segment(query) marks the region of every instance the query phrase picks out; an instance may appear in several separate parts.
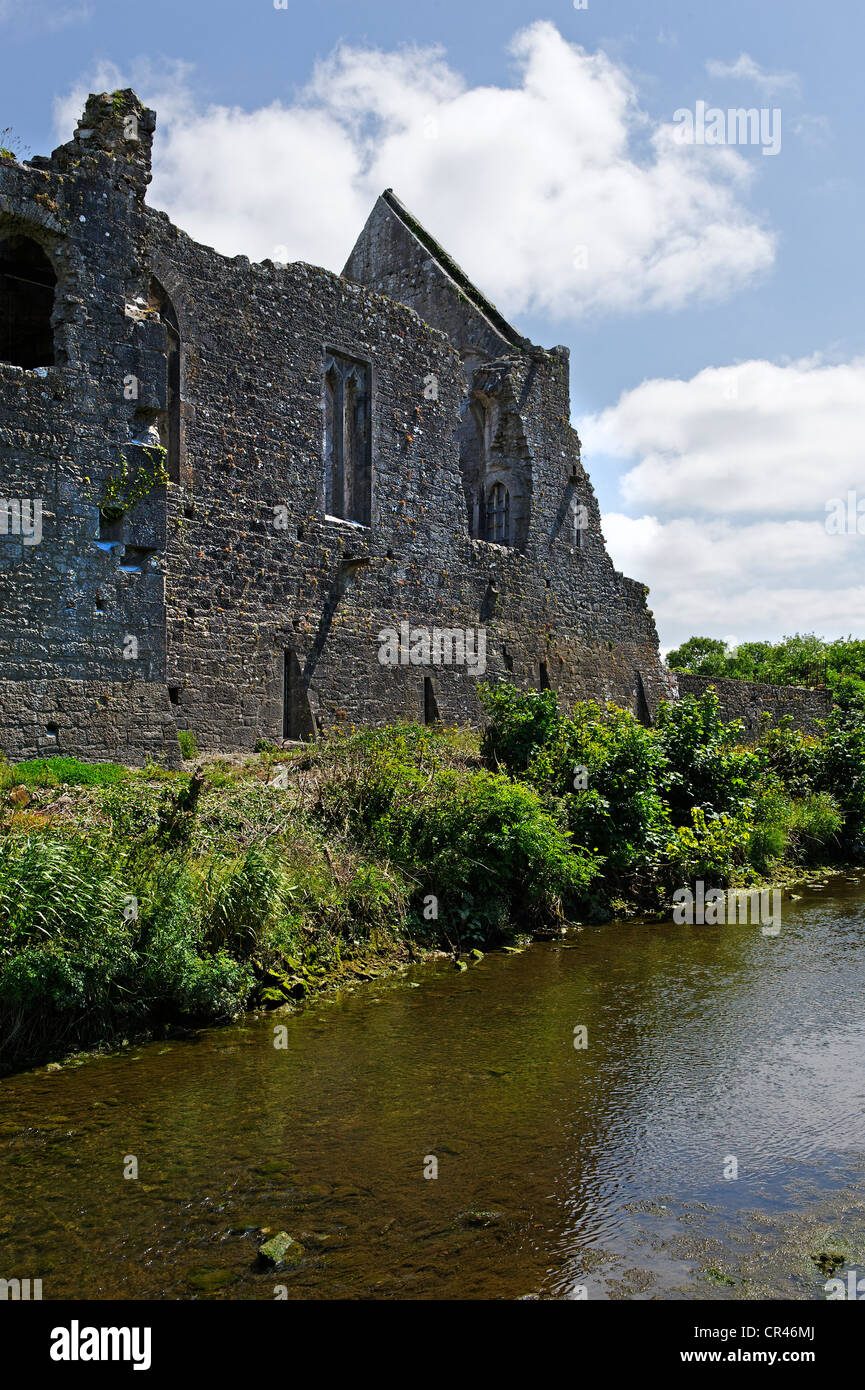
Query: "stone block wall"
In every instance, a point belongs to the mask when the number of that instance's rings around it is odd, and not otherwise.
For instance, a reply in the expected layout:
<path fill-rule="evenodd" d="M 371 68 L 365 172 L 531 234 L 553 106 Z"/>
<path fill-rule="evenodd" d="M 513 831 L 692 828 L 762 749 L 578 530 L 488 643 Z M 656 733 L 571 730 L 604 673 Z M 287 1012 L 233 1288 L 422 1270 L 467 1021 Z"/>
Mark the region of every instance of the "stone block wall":
<path fill-rule="evenodd" d="M 36 679 L 31 682 L 0 680 L 0 706 L 3 716 L 0 728 L 0 750 L 11 761 L 62 754 L 77 757 L 84 761 L 115 761 L 138 767 L 149 757 L 171 767 L 182 763 L 177 736 L 177 727 L 165 684 L 139 681 L 85 681 L 58 679 Z"/>
<path fill-rule="evenodd" d="M 723 718 L 727 721 L 742 719 L 745 738 L 751 740 L 759 733 L 762 712 L 769 711 L 775 723 L 789 715 L 793 727 L 806 732 L 816 732 L 817 721 L 827 717 L 832 707 L 832 697 L 829 689 L 794 686 L 779 686 L 742 680 L 676 673 L 679 694 L 700 697 L 710 686 L 716 690 Z"/>

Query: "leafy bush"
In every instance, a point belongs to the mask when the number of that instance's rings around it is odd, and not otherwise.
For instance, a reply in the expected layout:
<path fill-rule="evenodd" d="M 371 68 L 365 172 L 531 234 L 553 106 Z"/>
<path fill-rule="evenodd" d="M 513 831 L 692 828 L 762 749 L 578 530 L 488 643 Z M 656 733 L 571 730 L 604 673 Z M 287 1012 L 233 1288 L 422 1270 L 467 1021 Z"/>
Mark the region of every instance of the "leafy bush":
<path fill-rule="evenodd" d="M 749 844 L 753 829 L 753 806 L 749 803 L 742 807 L 738 818 L 725 813 L 709 817 L 701 807 L 691 808 L 691 825 L 678 827 L 667 846 L 664 858 L 669 868 L 669 881 L 674 887 L 701 880 L 715 887 L 724 887 L 731 883 L 735 875 L 746 867 Z"/>
<path fill-rule="evenodd" d="M 185 760 L 190 760 L 196 758 L 199 752 L 196 738 L 192 732 L 184 730 L 179 730 L 177 734 L 178 741 L 182 755 Z"/>
<path fill-rule="evenodd" d="M 409 757 L 411 746 L 430 748 L 425 729 L 411 728 L 381 733 L 367 744 L 368 757 L 362 762 L 346 762 L 330 770 L 319 791 L 318 812 L 326 824 L 357 835 L 379 856 L 404 870 L 416 884 L 415 903 L 433 894 L 440 902 L 441 920 L 451 927 L 467 922 L 474 936 L 495 939 L 507 922 L 555 920 L 584 893 L 597 871 L 597 861 L 584 850 L 575 850 L 561 821 L 545 809 L 538 792 L 497 773 L 442 767 L 430 771 Z"/>
<path fill-rule="evenodd" d="M 546 746 L 560 722 L 556 695 L 552 690 L 521 692 L 507 682 L 478 687 L 478 692 L 481 703 L 490 720 L 482 738 L 481 753 L 492 767 L 500 767 L 514 775 L 523 773 L 536 751 Z"/>
<path fill-rule="evenodd" d="M 756 752 L 741 745 L 741 726 L 738 720 L 725 725 L 720 716 L 718 697 L 711 687 L 699 698 L 688 696 L 674 703 L 661 705 L 658 714 L 657 743 L 666 766 L 660 786 L 676 825 L 688 825 L 693 807 L 700 807 L 708 813 L 734 812 L 737 806 L 752 796 L 762 771 L 760 760 Z"/>
<path fill-rule="evenodd" d="M 666 764 L 655 737 L 628 712 L 611 705 L 603 710 L 593 701 L 577 705 L 568 718 L 561 718 L 545 745 L 533 754 L 526 776 L 538 788 L 563 798 L 569 828 L 576 843 L 602 855 L 609 869 L 623 869 L 656 852 L 669 836 L 669 814 L 657 788 Z"/>
<path fill-rule="evenodd" d="M 780 724 L 770 724 L 762 730 L 760 740 L 755 750 L 762 769 L 776 778 L 792 797 L 802 797 L 810 791 L 813 785 L 817 741 L 814 736 L 792 729 L 788 715 Z"/>
<path fill-rule="evenodd" d="M 840 835 L 845 853 L 862 854 L 865 835 L 865 715 L 856 710 L 839 709 L 833 711 L 821 727 L 821 736 L 815 749 L 812 782 L 815 791 L 828 793 L 833 798 L 845 819 Z"/>
<path fill-rule="evenodd" d="M 752 866 L 761 873 L 771 872 L 785 857 L 791 846 L 794 803 L 778 779 L 770 778 L 760 792 L 755 804 L 754 823 L 748 847 L 748 858 Z"/>

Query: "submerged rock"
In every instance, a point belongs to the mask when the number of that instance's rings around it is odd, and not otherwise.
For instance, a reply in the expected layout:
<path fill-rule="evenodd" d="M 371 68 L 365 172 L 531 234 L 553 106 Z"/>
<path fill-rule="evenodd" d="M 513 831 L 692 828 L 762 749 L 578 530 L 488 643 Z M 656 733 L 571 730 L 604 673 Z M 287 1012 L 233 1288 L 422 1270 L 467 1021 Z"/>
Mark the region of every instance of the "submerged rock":
<path fill-rule="evenodd" d="M 461 1213 L 458 1218 L 459 1222 L 464 1226 L 475 1227 L 488 1227 L 496 1224 L 503 1219 L 503 1213 L 499 1211 L 476 1209 L 470 1209 Z"/>
<path fill-rule="evenodd" d="M 260 1263 L 272 1267 L 298 1264 L 304 1257 L 305 1253 L 304 1247 L 286 1232 L 281 1231 L 259 1246 L 258 1257 Z"/>

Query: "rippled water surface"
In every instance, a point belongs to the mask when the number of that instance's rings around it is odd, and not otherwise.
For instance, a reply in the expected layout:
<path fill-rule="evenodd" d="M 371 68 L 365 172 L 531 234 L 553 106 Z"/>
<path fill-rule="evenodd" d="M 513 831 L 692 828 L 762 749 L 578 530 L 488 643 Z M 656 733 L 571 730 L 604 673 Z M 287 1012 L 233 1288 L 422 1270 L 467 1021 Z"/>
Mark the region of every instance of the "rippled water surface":
<path fill-rule="evenodd" d="M 272 1298 L 279 1283 L 290 1298 L 437 1297 L 607 1297 L 819 1297 L 823 1280 L 812 1255 L 828 1245 L 856 1259 L 865 1226 L 865 889 L 850 877 L 787 902 L 779 937 L 749 926 L 612 925 L 582 930 L 513 955 L 492 954 L 462 974 L 446 963 L 428 964 L 285 1018 L 269 1017 L 56 1070 L 30 1073 L 0 1082 L 0 1277 L 42 1277 L 44 1298 Z M 289 1231 L 305 1248 L 302 1263 L 276 1275 L 255 1265 L 261 1229 Z M 138 1180 L 123 1179 L 126 1155 L 138 1158 Z M 285 1022 L 288 1047 L 274 1048 L 274 1026 Z M 573 1048 L 576 1025 L 588 1028 L 588 1048 Z M 438 1178 L 424 1178 L 430 1155 L 438 1160 Z"/>

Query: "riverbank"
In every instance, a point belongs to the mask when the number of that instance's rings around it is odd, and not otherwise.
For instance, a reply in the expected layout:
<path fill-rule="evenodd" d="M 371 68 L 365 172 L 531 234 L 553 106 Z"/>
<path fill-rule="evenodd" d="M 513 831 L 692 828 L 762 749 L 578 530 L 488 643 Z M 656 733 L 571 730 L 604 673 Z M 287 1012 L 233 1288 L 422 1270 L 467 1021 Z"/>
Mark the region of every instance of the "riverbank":
<path fill-rule="evenodd" d="M 486 692 L 491 723 L 482 737 L 470 730 L 412 726 L 344 732 L 314 746 L 267 748 L 247 760 L 218 758 L 176 772 L 152 765 L 140 771 L 59 759 L 0 768 L 0 1057 L 7 1070 L 130 1039 L 235 1019 L 245 1010 L 298 1004 L 327 988 L 392 970 L 429 952 L 446 951 L 462 969 L 488 949 L 512 945 L 516 934 L 548 936 L 569 922 L 668 915 L 675 889 L 700 881 L 717 888 L 796 880 L 857 860 L 861 851 L 863 730 L 859 717 L 838 717 L 820 738 L 769 730 L 755 750 L 738 744 L 738 727 L 721 725 L 710 696 L 669 707 L 656 729 L 645 729 L 625 711 L 586 704 L 564 718 L 552 696 L 497 687 Z"/>
<path fill-rule="evenodd" d="M 162 1040 L 57 1069 L 39 1068 L 0 1081 L 0 1237 L 7 1276 L 40 1276 L 45 1298 L 273 1300 L 278 1284 L 290 1300 L 365 1299 L 826 1299 L 828 1280 L 865 1270 L 862 1182 L 865 1138 L 858 1059 L 865 1041 L 865 880 L 850 873 L 785 905 L 782 932 L 771 937 L 747 924 L 695 928 L 637 920 L 585 926 L 515 952 L 491 951 L 463 972 L 441 958 L 309 1002 L 292 1014 L 246 1014 L 236 1025 L 205 1028 L 184 1042 Z M 297 1260 L 275 1272 L 258 1261 L 259 1245 L 282 1230 L 303 1249 Z M 574 1049 L 576 1023 L 587 1029 L 588 1047 Z"/>

